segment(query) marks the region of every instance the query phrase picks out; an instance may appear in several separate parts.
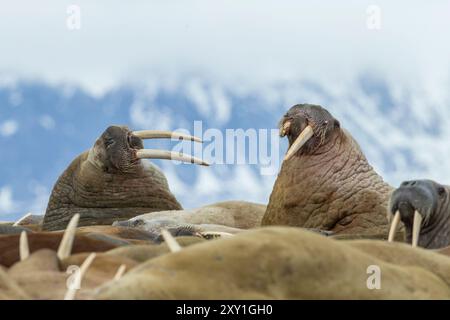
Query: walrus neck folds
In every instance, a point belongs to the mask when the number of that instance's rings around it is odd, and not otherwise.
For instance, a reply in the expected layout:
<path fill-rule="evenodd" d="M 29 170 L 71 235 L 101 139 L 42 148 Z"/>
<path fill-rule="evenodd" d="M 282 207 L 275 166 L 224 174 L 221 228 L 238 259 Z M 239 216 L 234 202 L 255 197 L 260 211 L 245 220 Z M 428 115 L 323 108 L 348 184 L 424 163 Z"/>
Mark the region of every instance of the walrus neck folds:
<path fill-rule="evenodd" d="M 164 176 L 158 169 L 150 164 L 147 169 L 141 164 L 136 167 L 136 172 L 132 174 L 106 174 L 94 163 L 87 161 L 90 152 L 86 152 L 77 158 L 59 178 L 51 195 L 44 220 L 43 230 L 54 230 L 63 229 L 67 224 L 73 213 L 81 213 L 80 226 L 96 224 L 111 224 L 118 219 L 127 219 L 137 215 L 154 211 L 183 209 L 174 196 L 170 191 Z"/>
<path fill-rule="evenodd" d="M 266 213 L 263 220 L 263 224 L 268 225 L 279 224 L 331 230 L 337 233 L 387 234 L 386 205 L 391 189 L 373 169 L 368 163 L 358 144 L 354 140 L 345 130 L 341 129 L 332 135 L 328 142 L 320 146 L 312 154 L 297 155 L 290 160 L 284 162 L 273 190 Z"/>

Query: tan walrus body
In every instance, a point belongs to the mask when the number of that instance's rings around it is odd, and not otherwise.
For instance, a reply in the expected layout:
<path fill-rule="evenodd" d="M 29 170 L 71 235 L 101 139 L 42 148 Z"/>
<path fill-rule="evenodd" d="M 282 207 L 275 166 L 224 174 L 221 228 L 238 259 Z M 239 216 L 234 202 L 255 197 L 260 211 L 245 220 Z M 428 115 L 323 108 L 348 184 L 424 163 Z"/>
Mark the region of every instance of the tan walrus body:
<path fill-rule="evenodd" d="M 150 260 L 129 271 L 122 279 L 104 288 L 94 298 L 99 299 L 450 299 L 450 258 L 430 251 L 412 248 L 407 245 L 374 240 L 336 241 L 299 228 L 279 227 L 270 227 L 247 231 L 230 238 L 199 243 L 174 253 L 166 254 Z M 371 280 L 375 271 L 381 270 L 381 290 L 374 289 L 377 283 Z"/>

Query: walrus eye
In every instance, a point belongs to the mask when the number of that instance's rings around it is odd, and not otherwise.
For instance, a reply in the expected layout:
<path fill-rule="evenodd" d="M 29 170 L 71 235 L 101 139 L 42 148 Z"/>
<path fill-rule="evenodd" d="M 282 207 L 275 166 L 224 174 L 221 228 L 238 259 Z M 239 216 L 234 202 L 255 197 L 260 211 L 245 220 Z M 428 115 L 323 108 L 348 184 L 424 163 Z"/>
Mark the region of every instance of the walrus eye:
<path fill-rule="evenodd" d="M 109 148 L 110 146 L 114 144 L 115 140 L 114 142 L 114 139 L 110 138 L 111 139 L 107 139 L 104 141 L 105 147 L 105 148 Z"/>
<path fill-rule="evenodd" d="M 439 196 L 441 196 L 445 195 L 445 188 L 443 187 L 438 187 L 438 192 Z"/>
<path fill-rule="evenodd" d="M 137 220 L 134 220 L 132 223 L 132 227 L 137 227 L 144 224 L 144 221 L 141 219 Z"/>

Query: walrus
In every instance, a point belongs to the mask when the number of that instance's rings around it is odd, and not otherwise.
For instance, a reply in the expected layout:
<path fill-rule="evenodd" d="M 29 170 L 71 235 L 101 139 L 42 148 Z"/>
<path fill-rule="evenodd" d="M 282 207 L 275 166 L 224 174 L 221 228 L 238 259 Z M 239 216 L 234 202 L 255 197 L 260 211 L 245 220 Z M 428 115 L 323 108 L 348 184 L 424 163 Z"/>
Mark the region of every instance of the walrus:
<path fill-rule="evenodd" d="M 29 239 L 27 231 L 22 232 L 18 246 L 20 258 L 7 268 L 0 266 L 0 299 L 63 299 L 67 300 L 78 299 L 91 299 L 101 287 L 113 285 L 117 281 L 127 272 L 146 260 L 172 252 L 178 251 L 185 247 L 205 240 L 196 238 L 187 239 L 180 238 L 180 244 L 169 234 L 163 232 L 164 245 L 129 245 L 123 250 L 110 250 L 106 252 L 91 252 L 96 249 L 85 247 L 85 250 L 79 253 L 75 253 L 75 244 L 81 240 L 77 236 L 81 229 L 85 232 L 99 227 L 86 227 L 77 229 L 77 225 L 80 217 L 79 213 L 75 215 L 71 219 L 58 247 L 57 251 L 45 248 L 32 251 L 29 245 L 33 240 Z M 47 232 L 47 234 L 56 234 L 59 232 Z M 136 233 L 136 230 L 131 230 L 131 233 Z"/>
<path fill-rule="evenodd" d="M 193 209 L 185 210 L 174 210 L 170 211 L 154 212 L 137 216 L 125 221 L 116 222 L 112 225 L 143 230 L 155 235 L 155 241 L 161 241 L 160 231 L 164 228 L 174 236 L 178 237 L 187 235 L 204 237 L 208 239 L 238 233 L 261 226 L 261 220 L 266 210 L 266 206 L 261 204 L 243 201 L 224 201 Z M 308 228 L 308 230 L 330 237 L 332 233 L 324 230 Z"/>
<path fill-rule="evenodd" d="M 227 227 L 243 229 L 255 228 L 260 226 L 262 218 L 266 209 L 266 205 L 244 201 L 224 201 L 192 209 L 155 212 L 145 214 L 135 217 L 129 220 L 141 219 L 149 221 L 155 219 L 174 220 L 182 224 L 209 224 L 222 225 Z"/>
<path fill-rule="evenodd" d="M 143 149 L 143 139 L 164 138 L 185 139 L 197 142 L 201 142 L 200 138 L 172 132 L 148 130 L 140 131 L 131 131 L 127 126 L 110 126 L 96 141 L 92 148 L 78 156 L 61 175 L 57 181 L 52 191 L 42 225 L 43 230 L 57 230 L 64 229 L 71 217 L 76 213 L 80 214 L 79 226 L 96 225 L 110 225 L 117 220 L 128 219 L 137 215 L 154 211 L 171 210 L 180 210 L 182 207 L 170 190 L 164 174 L 151 163 L 141 160 L 146 158 L 161 159 L 169 159 L 204 165 L 209 165 L 200 159 L 179 153 L 162 150 Z"/>
<path fill-rule="evenodd" d="M 351 134 L 341 127 L 340 122 L 336 119 L 322 106 L 309 104 L 296 104 L 284 115 L 279 123 L 281 137 L 287 136 L 290 145 L 272 191 L 266 211 L 261 225 L 284 225 L 319 229 L 332 231 L 336 234 L 349 234 L 372 235 L 377 238 L 387 239 L 388 223 L 386 216 L 386 210 L 389 196 L 393 188 L 383 181 L 382 177 L 375 172 Z"/>
<path fill-rule="evenodd" d="M 94 299 L 215 299 L 219 300 L 240 299 L 431 299 L 450 299 L 450 258 L 432 251 L 412 248 L 402 243 L 388 243 L 384 241 L 364 240 L 338 241 L 309 232 L 301 228 L 285 227 L 266 227 L 247 231 L 230 238 L 212 241 L 207 241 L 183 248 L 182 250 L 150 259 L 132 269 L 118 281 L 109 286 L 100 288 Z M 376 290 L 372 283 L 374 269 L 381 270 L 381 290 Z"/>
<path fill-rule="evenodd" d="M 73 255 L 76 243 L 81 241 L 76 235 L 78 222 L 81 215 L 75 214 L 71 219 L 60 241 L 57 251 L 45 248 L 31 252 L 29 244 L 35 241 L 29 241 L 28 232 L 22 231 L 18 246 L 20 259 L 12 264 L 8 270 L 0 265 L 0 299 L 14 298 L 19 299 L 60 299 L 71 300 L 75 298 L 87 299 L 97 291 L 97 287 L 119 280 L 128 269 L 131 269 L 139 263 L 123 256 L 92 252 L 93 247 L 85 247 L 82 253 Z M 52 231 L 46 234 L 57 234 Z"/>
<path fill-rule="evenodd" d="M 87 235 L 82 234 L 74 236 L 74 244 L 71 252 L 75 253 L 86 252 L 101 252 L 116 248 L 119 246 L 111 241 L 106 241 L 109 239 L 100 239 Z M 8 267 L 15 263 L 21 259 L 20 246 L 20 242 L 22 238 L 18 235 L 7 235 L 3 236 L 0 236 L 0 265 Z M 63 233 L 52 233 L 27 233 L 27 241 L 29 244 L 29 254 L 31 254 L 42 249 L 46 249 L 57 250 L 63 237 Z"/>
<path fill-rule="evenodd" d="M 450 186 L 443 185 L 431 180 L 414 180 L 403 182 L 392 194 L 389 204 L 388 216 L 392 222 L 389 240 L 392 241 L 392 234 L 395 232 L 400 221 L 405 225 L 405 241 L 415 246 L 431 249 L 436 249 L 443 248 L 450 245 Z"/>
<path fill-rule="evenodd" d="M 0 235 L 13 234 L 19 234 L 23 231 L 27 231 L 31 232 L 31 230 L 30 229 L 19 226 L 15 226 L 6 224 L 2 224 L 1 226 L 0 224 Z"/>
<path fill-rule="evenodd" d="M 182 222 L 172 219 L 145 219 L 138 216 L 129 220 L 117 222 L 113 223 L 113 226 L 120 226 L 130 228 L 134 228 L 139 230 L 143 230 L 153 235 L 152 240 L 158 243 L 163 241 L 161 230 L 167 230 L 173 237 L 188 236 L 200 237 L 208 239 L 236 234 L 245 231 L 245 229 L 241 229 L 215 224 L 193 224 Z"/>

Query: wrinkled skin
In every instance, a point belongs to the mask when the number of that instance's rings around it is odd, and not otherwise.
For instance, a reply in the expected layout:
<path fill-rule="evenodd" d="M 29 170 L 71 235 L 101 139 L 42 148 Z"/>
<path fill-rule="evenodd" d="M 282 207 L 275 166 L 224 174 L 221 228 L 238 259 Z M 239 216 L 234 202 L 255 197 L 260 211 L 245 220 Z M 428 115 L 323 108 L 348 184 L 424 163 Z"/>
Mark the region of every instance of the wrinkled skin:
<path fill-rule="evenodd" d="M 15 226 L 7 224 L 0 224 L 0 235 L 15 234 L 19 234 L 23 231 L 32 231 L 28 229 L 20 226 Z"/>
<path fill-rule="evenodd" d="M 162 172 L 148 162 L 138 159 L 135 151 L 144 147 L 141 139 L 133 135 L 127 127 L 121 126 L 110 126 L 101 136 L 90 150 L 82 154 L 75 159 L 59 178 L 53 189 L 43 222 L 43 230 L 59 230 L 64 229 L 72 216 L 76 213 L 81 214 L 79 226 L 94 225 L 111 225 L 114 221 L 127 219 L 144 213 L 165 210 L 179 210 L 181 206 L 169 189 L 167 181 Z"/>
<path fill-rule="evenodd" d="M 389 205 L 389 213 L 393 216 L 398 210 L 400 213 L 400 218 L 405 227 L 405 241 L 411 244 L 414 214 L 417 209 L 423 219 L 419 239 L 418 246 L 431 249 L 443 248 L 450 245 L 450 187 L 442 185 L 430 180 L 419 180 L 417 181 L 407 181 L 402 183 L 400 187 L 393 192 Z"/>
<path fill-rule="evenodd" d="M 313 126 L 314 135 L 292 158 L 283 162 L 282 167 L 275 183 L 266 212 L 262 221 L 262 225 L 285 225 L 310 228 L 316 228 L 333 231 L 337 234 L 351 234 L 372 235 L 377 238 L 387 238 L 388 230 L 388 223 L 386 217 L 386 210 L 389 197 L 392 189 L 372 168 L 357 143 L 347 131 L 341 128 L 340 124 L 326 109 L 316 105 L 304 104 L 293 106 L 280 121 L 280 130 L 287 121 L 291 121 L 291 126 L 286 133 L 290 147 L 307 125 Z"/>

